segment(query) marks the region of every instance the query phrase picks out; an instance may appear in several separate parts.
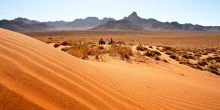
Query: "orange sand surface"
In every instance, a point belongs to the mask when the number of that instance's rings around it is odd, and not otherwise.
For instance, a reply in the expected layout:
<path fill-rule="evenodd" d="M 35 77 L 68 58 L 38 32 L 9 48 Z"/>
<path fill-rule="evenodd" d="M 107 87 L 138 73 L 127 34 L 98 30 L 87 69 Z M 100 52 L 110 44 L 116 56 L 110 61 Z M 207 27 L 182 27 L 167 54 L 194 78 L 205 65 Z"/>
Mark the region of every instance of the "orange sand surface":
<path fill-rule="evenodd" d="M 45 109 L 58 110 L 62 109 L 79 110 L 133 110 L 169 110 L 173 109 L 178 110 L 220 110 L 220 77 L 210 73 L 198 70 L 173 62 L 170 64 L 131 64 L 115 60 L 108 62 L 96 62 L 80 60 L 64 52 L 58 50 L 40 41 L 30 37 L 14 32 L 3 29 L 0 29 L 0 110 L 10 110 L 21 109 L 19 110 Z"/>

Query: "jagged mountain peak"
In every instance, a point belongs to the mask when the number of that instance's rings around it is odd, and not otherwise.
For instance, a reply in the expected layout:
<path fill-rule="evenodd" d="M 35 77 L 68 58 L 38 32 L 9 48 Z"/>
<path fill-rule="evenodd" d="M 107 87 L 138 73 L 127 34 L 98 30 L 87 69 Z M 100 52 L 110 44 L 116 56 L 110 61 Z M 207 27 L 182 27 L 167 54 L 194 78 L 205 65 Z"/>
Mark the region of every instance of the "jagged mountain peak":
<path fill-rule="evenodd" d="M 126 20 L 127 20 L 136 25 L 142 25 L 144 21 L 144 19 L 142 19 L 142 18 L 138 16 L 136 12 L 131 13 L 128 17 L 123 18 Z"/>
<path fill-rule="evenodd" d="M 136 13 L 135 11 L 131 13 L 128 17 L 138 17 L 137 12 Z"/>

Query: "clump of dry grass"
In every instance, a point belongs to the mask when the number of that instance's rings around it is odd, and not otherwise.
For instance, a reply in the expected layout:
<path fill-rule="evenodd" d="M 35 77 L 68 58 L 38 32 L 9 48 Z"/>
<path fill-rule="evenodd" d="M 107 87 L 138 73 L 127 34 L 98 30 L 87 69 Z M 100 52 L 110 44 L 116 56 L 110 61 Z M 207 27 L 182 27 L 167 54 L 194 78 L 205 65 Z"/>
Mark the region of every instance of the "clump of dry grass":
<path fill-rule="evenodd" d="M 66 51 L 70 54 L 76 57 L 84 59 L 88 59 L 90 55 L 91 56 L 95 56 L 93 57 L 97 60 L 99 60 L 103 54 L 109 54 L 111 56 L 115 57 L 119 56 L 122 60 L 127 60 L 125 61 L 131 62 L 131 57 L 129 57 L 133 55 L 131 48 L 126 46 L 117 45 L 113 45 L 107 49 L 102 46 L 96 45 L 93 43 L 83 43 L 76 45 L 72 45 L 70 49 Z"/>
<path fill-rule="evenodd" d="M 65 41 L 60 44 L 66 46 L 68 45 L 71 45 L 71 41 Z"/>
<path fill-rule="evenodd" d="M 172 56 L 174 55 L 177 56 L 175 55 L 179 53 L 180 55 L 180 51 L 177 50 L 177 49 L 170 47 L 164 46 L 166 47 L 162 47 L 161 51 L 168 55 L 172 55 Z"/>
<path fill-rule="evenodd" d="M 61 50 L 65 52 L 71 49 L 69 48 L 71 47 L 65 47 L 61 49 Z"/>
<path fill-rule="evenodd" d="M 75 45 L 71 46 L 71 47 L 67 52 L 72 55 L 79 58 L 86 59 L 91 55 L 92 56 L 97 56 L 102 54 L 103 52 L 104 54 L 105 49 L 103 47 L 97 46 L 93 44 L 89 43 L 81 43 L 83 44 Z"/>
<path fill-rule="evenodd" d="M 143 55 L 150 57 L 154 57 L 156 55 L 150 51 L 148 51 Z"/>
<path fill-rule="evenodd" d="M 132 51 L 130 47 L 117 45 L 112 45 L 112 46 L 108 48 L 110 49 L 106 49 L 102 46 L 99 46 L 92 43 L 82 43 L 84 44 L 74 45 L 67 51 L 67 52 L 72 55 L 76 57 L 84 59 L 88 59 L 89 56 L 95 56 L 96 61 L 97 60 L 101 58 L 100 55 L 107 54 L 108 54 L 113 57 L 117 57 L 117 56 L 121 58 L 123 60 L 127 60 L 125 61 L 131 62 L 131 57 L 129 57 L 133 55 Z"/>
<path fill-rule="evenodd" d="M 170 55 L 172 55 L 174 53 L 170 51 L 166 51 L 165 54 Z"/>
<path fill-rule="evenodd" d="M 190 59 L 194 59 L 192 55 L 186 54 L 182 56 L 183 58 Z"/>
<path fill-rule="evenodd" d="M 143 55 L 150 57 L 154 57 L 162 55 L 159 53 L 161 52 L 155 51 L 154 51 L 149 50 Z"/>
<path fill-rule="evenodd" d="M 200 61 L 197 63 L 201 66 L 205 66 L 209 64 L 205 61 Z"/>
<path fill-rule="evenodd" d="M 193 68 L 201 70 L 203 70 L 203 69 L 200 65 L 196 64 L 191 64 L 190 66 Z"/>
<path fill-rule="evenodd" d="M 162 48 L 162 51 L 165 51 L 163 52 L 167 51 L 171 51 L 175 52 L 176 50 L 177 49 L 170 47 L 166 46 Z"/>
<path fill-rule="evenodd" d="M 220 58 L 217 54 L 216 56 L 214 53 L 218 52 L 217 51 L 217 49 L 213 48 L 208 48 L 200 49 L 190 48 L 192 49 L 185 50 L 184 49 L 182 53 L 178 53 L 177 51 L 177 55 L 181 55 L 182 57 L 180 59 L 180 63 L 183 64 L 187 65 L 193 68 L 201 70 L 205 70 L 210 71 L 210 72 L 215 74 L 220 75 L 219 71 L 220 65 L 219 67 L 220 63 L 219 65 Z M 188 59 L 192 59 L 196 61 L 199 61 L 195 64 L 190 63 Z M 202 55 L 206 55 L 204 56 L 210 55 L 206 58 L 202 58 Z M 213 56 L 212 54 L 213 54 L 214 54 Z"/>
<path fill-rule="evenodd" d="M 84 59 L 88 58 L 89 53 L 89 49 L 87 44 L 83 44 L 79 45 L 76 45 L 72 46 L 68 52 L 70 54 L 78 58 L 80 58 Z"/>
<path fill-rule="evenodd" d="M 110 56 L 116 57 L 117 56 L 121 56 L 119 57 L 123 60 L 127 60 L 125 61 L 131 62 L 131 57 L 129 57 L 133 55 L 131 48 L 126 46 L 112 45 L 109 49 L 108 51 Z"/>
<path fill-rule="evenodd" d="M 155 56 L 155 60 L 160 61 L 161 60 L 160 57 L 157 56 L 156 58 Z"/>
<path fill-rule="evenodd" d="M 215 65 L 210 65 L 209 67 L 208 65 L 208 70 L 213 73 L 217 75 L 220 75 L 220 73 L 217 66 Z"/>
<path fill-rule="evenodd" d="M 194 57 L 200 58 L 201 57 L 202 57 L 201 53 L 194 53 Z"/>
<path fill-rule="evenodd" d="M 141 45 L 138 45 L 136 48 L 136 50 L 140 51 L 144 51 L 149 50 L 147 48 Z"/>
<path fill-rule="evenodd" d="M 220 62 L 220 57 L 216 56 L 218 57 L 208 57 L 204 60 L 210 61 L 213 61 Z"/>
<path fill-rule="evenodd" d="M 179 58 L 179 63 L 182 64 L 189 66 L 196 69 L 203 70 L 202 66 L 198 63 L 196 64 L 191 63 L 189 60 L 190 59 L 185 58 L 181 58 L 180 60 Z"/>
<path fill-rule="evenodd" d="M 190 66 L 191 64 L 189 60 L 184 58 L 180 59 L 179 62 L 180 64 L 184 64 Z"/>
<path fill-rule="evenodd" d="M 56 48 L 60 46 L 61 45 L 57 43 L 53 45 L 55 46 L 54 47 Z"/>
<path fill-rule="evenodd" d="M 159 56 L 161 55 L 161 53 L 157 51 L 152 51 L 153 53 Z"/>
<path fill-rule="evenodd" d="M 170 58 L 177 60 L 178 58 L 178 56 L 173 54 L 174 55 L 170 55 Z"/>
<path fill-rule="evenodd" d="M 161 60 L 166 63 L 170 63 L 165 59 Z"/>

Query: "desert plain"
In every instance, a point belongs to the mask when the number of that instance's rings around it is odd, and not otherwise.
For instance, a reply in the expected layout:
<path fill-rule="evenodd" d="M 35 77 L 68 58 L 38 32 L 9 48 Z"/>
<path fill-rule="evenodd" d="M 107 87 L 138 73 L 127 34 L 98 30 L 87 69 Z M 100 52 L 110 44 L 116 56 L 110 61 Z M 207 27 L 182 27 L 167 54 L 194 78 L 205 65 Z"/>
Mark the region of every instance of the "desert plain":
<path fill-rule="evenodd" d="M 0 105 L 0 109 L 38 110 L 43 109 L 59 110 L 63 109 L 76 110 L 172 110 L 220 110 L 220 75 L 219 77 L 220 65 L 219 61 L 220 53 L 220 33 L 214 32 L 154 32 L 112 31 L 61 31 L 27 32 L 20 33 L 11 31 L 4 29 L 0 29 Z M 105 44 L 99 44 L 101 37 Z M 111 37 L 114 42 L 109 44 Z"/>

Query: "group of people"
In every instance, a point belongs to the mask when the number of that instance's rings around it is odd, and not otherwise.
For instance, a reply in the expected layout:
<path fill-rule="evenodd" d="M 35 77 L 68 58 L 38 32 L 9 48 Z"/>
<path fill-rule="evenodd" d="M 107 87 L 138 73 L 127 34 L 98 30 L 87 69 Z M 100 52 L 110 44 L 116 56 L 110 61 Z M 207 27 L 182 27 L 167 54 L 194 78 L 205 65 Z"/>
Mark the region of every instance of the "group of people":
<path fill-rule="evenodd" d="M 99 45 L 103 45 L 106 44 L 104 40 L 101 38 L 99 41 Z M 116 42 L 112 40 L 114 39 L 111 38 L 110 42 L 109 40 L 109 45 L 114 44 Z"/>

